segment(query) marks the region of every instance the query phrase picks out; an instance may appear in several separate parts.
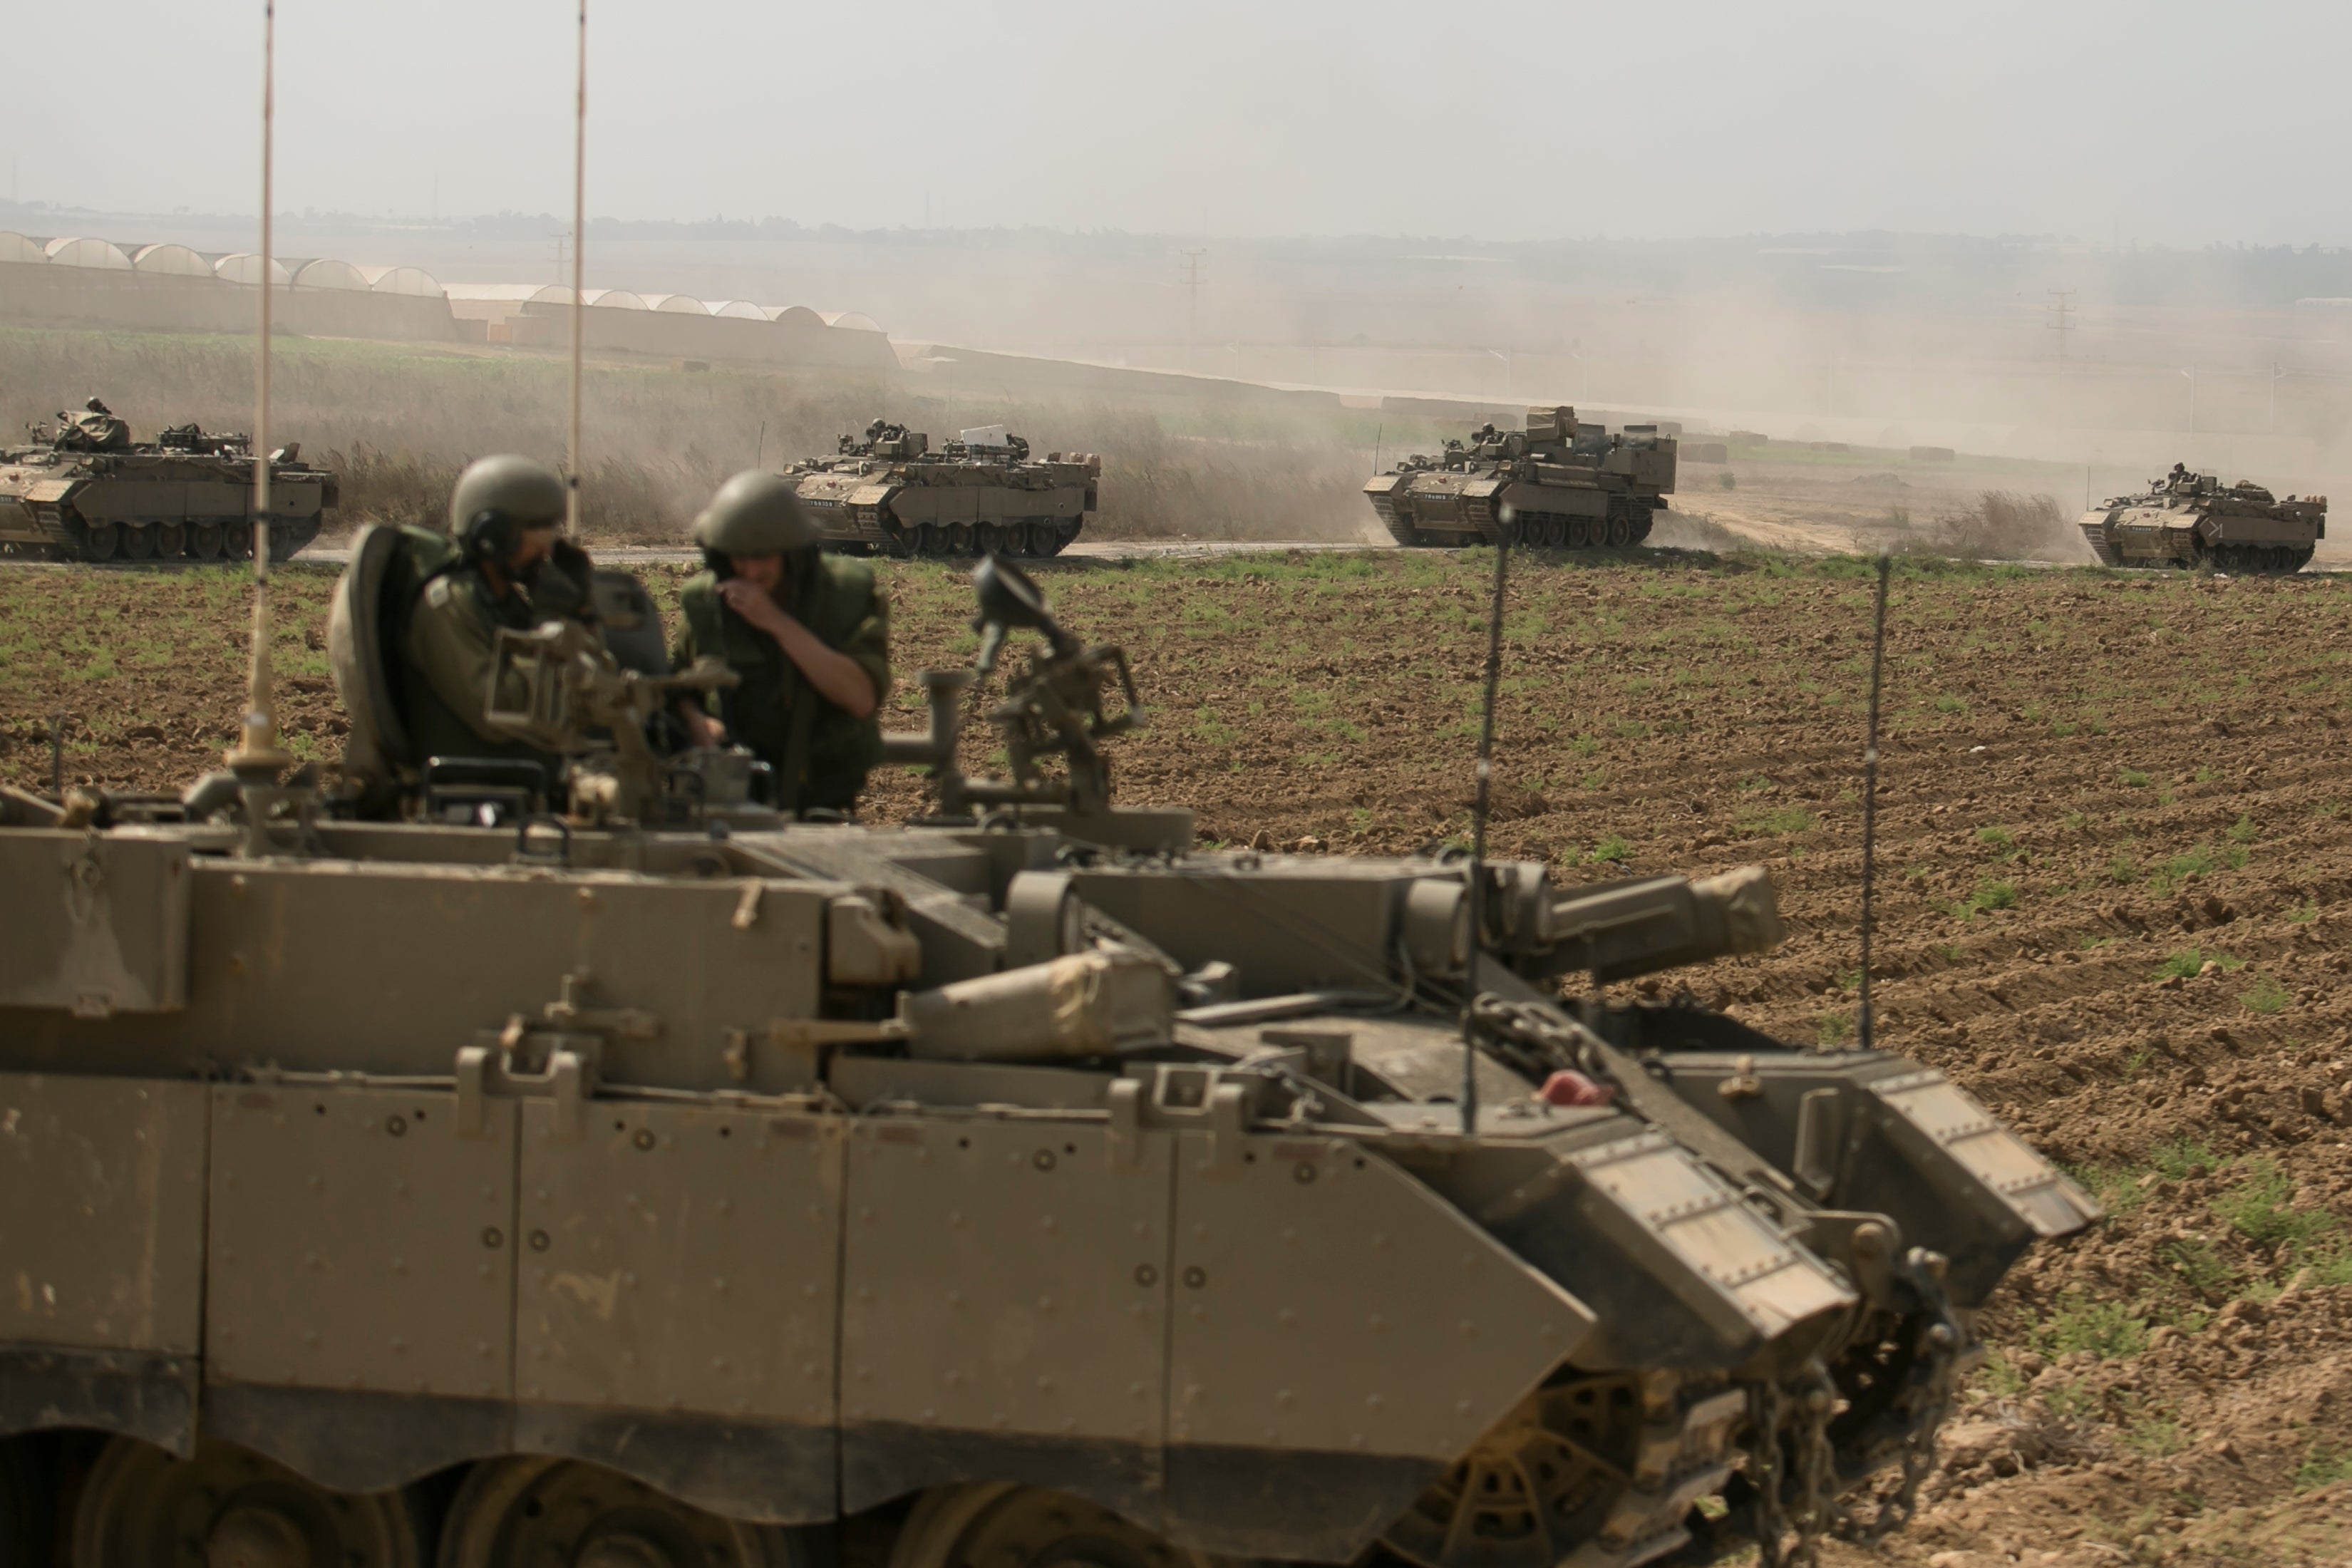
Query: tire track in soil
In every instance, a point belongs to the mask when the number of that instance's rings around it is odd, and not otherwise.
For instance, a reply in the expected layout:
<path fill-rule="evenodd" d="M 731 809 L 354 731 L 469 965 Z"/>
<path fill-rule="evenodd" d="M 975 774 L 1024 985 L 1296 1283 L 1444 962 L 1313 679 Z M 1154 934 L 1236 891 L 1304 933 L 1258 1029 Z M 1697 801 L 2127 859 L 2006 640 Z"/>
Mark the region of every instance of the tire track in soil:
<path fill-rule="evenodd" d="M 2031 1255 L 1986 1317 L 1994 1362 L 1974 1379 L 1921 1520 L 1880 1559 L 1933 1564 L 2352 1562 L 2352 1289 L 2313 1279 L 2352 1223 L 2352 1009 L 2343 984 L 2352 919 L 2352 789 L 2343 723 L 2352 584 L 1962 570 L 1915 577 L 1904 573 L 1891 626 L 1877 992 L 1884 1044 L 1946 1069 L 2103 1190 L 2112 1216 L 2087 1235 Z M 1754 570 L 1536 560 L 1514 575 L 1494 835 L 1497 854 L 1541 858 L 1562 882 L 1764 863 L 1778 882 L 1790 936 L 1775 954 L 1703 966 L 1669 982 L 1784 1037 L 1810 1042 L 1851 1027 L 1860 816 L 1855 787 L 1868 589 L 1855 563 Z M 1308 852 L 1402 852 L 1465 831 L 1487 569 L 1480 558 L 1406 554 L 1045 568 L 1065 622 L 1129 650 L 1152 723 L 1113 752 L 1123 799 L 1196 806 L 1205 839 Z M 232 573 L 100 574 L 38 566 L 0 577 L 0 778 L 45 785 L 47 715 L 73 717 L 68 776 L 113 787 L 172 788 L 215 761 L 241 706 L 244 595 Z M 341 722 L 320 652 L 329 575 L 295 565 L 278 574 L 281 716 L 305 746 L 331 761 Z M 969 661 L 966 578 L 930 567 L 888 568 L 901 669 Z M 916 780 L 877 775 L 868 816 L 888 821 L 919 805 Z M 2188 950 L 2220 966 L 2159 978 Z M 686 570 L 647 571 L 667 604 Z M 983 768 L 992 742 L 971 736 L 966 763 Z M 893 722 L 919 720 L 903 681 Z"/>

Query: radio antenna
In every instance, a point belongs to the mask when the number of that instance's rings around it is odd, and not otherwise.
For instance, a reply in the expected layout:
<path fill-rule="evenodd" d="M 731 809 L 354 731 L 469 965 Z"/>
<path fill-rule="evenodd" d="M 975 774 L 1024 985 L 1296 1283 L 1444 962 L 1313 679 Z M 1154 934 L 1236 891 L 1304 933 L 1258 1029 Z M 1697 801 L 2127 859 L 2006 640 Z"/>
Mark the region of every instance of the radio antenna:
<path fill-rule="evenodd" d="M 582 529 L 582 449 L 584 209 L 584 159 L 587 98 L 586 47 L 587 41 L 587 0 L 580 0 L 578 11 L 577 69 L 575 135 L 574 224 L 572 250 L 572 274 L 571 291 L 571 351 L 567 451 L 567 534 L 577 540 Z"/>
<path fill-rule="evenodd" d="M 1475 1074 L 1478 1055 L 1474 1021 L 1482 952 L 1486 835 L 1491 800 L 1492 758 L 1503 642 L 1502 626 L 1512 523 L 1511 510 L 1505 506 L 1498 516 L 1481 730 L 1475 773 L 1473 837 L 1467 899 L 1469 930 L 1465 994 L 1462 1017 L 1464 1057 L 1459 1104 L 1464 1136 L 1475 1132 L 1477 1096 Z"/>
<path fill-rule="evenodd" d="M 255 420 L 253 439 L 254 490 L 251 534 L 254 589 L 247 699 L 237 743 L 226 754 L 225 763 L 247 788 L 248 851 L 257 855 L 266 850 L 257 791 L 274 785 L 279 774 L 296 760 L 282 744 L 275 715 L 270 649 L 271 627 L 268 602 L 271 451 L 269 432 L 273 248 L 274 0 L 264 0 L 264 26 L 258 310 Z"/>
<path fill-rule="evenodd" d="M 1867 713 L 1867 736 L 1864 757 L 1864 815 L 1860 940 L 1861 954 L 1857 1038 L 1862 1049 L 1874 1049 L 1874 1031 L 1872 1000 L 1872 945 L 1874 912 L 1875 797 L 1880 755 L 1878 743 L 1882 682 L 1891 556 L 1882 552 L 1877 560 L 1871 670 Z"/>

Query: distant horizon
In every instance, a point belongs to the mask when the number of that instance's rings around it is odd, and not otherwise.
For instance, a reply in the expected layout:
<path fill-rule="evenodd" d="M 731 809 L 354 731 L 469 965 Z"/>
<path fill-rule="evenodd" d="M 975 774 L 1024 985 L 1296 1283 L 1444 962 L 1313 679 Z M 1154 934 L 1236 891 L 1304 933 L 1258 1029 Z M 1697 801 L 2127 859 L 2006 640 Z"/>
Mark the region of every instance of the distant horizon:
<path fill-rule="evenodd" d="M 636 232 L 649 237 L 767 237 L 763 231 L 806 237 L 863 239 L 1034 236 L 1065 239 L 1136 240 L 1180 246 L 1207 242 L 1245 245 L 1449 245 L 1487 247 L 1504 254 L 1567 247 L 1667 247 L 1810 242 L 2077 248 L 2091 254 L 2201 254 L 2352 255 L 2352 243 L 2266 241 L 2244 238 L 2169 242 L 2051 232 L 1982 233 L 1954 229 L 1860 228 L 1631 234 L 1593 233 L 1508 238 L 1462 233 L 1274 231 L 1196 234 L 1114 226 L 1033 224 L 870 226 L 771 214 L 754 217 L 715 215 L 689 218 L 630 216 L 590 212 L 588 233 Z M 512 238 L 528 225 L 530 237 L 569 233 L 571 219 L 551 212 L 509 208 L 457 216 L 286 206 L 276 212 L 275 221 L 326 227 L 495 234 Z M 257 214 L 248 210 L 147 210 L 95 204 L 0 199 L 0 228 L 27 233 L 15 219 L 35 214 L 159 224 L 257 225 Z M 1475 260 L 1482 258 L 1429 257 L 1410 259 Z"/>

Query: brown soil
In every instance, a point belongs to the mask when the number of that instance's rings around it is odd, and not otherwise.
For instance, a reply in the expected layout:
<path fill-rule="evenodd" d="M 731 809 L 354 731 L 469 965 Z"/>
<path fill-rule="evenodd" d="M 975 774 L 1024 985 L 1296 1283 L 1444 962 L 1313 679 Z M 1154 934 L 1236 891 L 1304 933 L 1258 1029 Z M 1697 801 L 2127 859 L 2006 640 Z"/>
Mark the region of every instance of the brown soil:
<path fill-rule="evenodd" d="M 2338 990 L 2352 918 L 2352 805 L 2342 706 L 2352 590 L 2342 583 L 1905 569 L 1890 626 L 1877 986 L 1883 1044 L 1951 1071 L 2102 1193 L 2111 1216 L 2087 1235 L 2036 1251 L 2012 1276 L 1984 1323 L 1994 1353 L 1974 1377 L 1919 1521 L 1887 1550 L 1908 1563 L 2345 1563 L 2352 1546 L 2352 1005 Z M 1501 721 L 1496 849 L 1545 860 L 1564 881 L 1763 862 L 1774 872 L 1792 934 L 1779 952 L 1679 976 L 1699 996 L 1800 1042 L 1851 1037 L 1861 811 L 1855 796 L 1867 659 L 1867 582 L 1854 562 L 1716 565 L 1696 560 L 1593 567 L 1529 561 L 1513 577 Z M 1154 720 L 1116 752 L 1125 799 L 1197 806 L 1204 840 L 1385 853 L 1465 834 L 1489 565 L 1479 556 L 1391 554 L 1131 563 L 1042 572 L 1072 627 L 1128 647 Z M 213 763 L 240 706 L 245 591 L 234 574 L 27 567 L 0 576 L 0 778 L 45 787 L 48 715 L 68 717 L 68 776 L 115 787 L 166 787 Z M 331 758 L 341 725 L 319 650 L 328 576 L 297 567 L 280 575 L 282 711 L 299 744 Z M 964 580 L 932 566 L 890 569 L 902 668 L 969 660 Z M 917 780 L 877 777 L 870 815 L 887 820 L 919 804 Z"/>

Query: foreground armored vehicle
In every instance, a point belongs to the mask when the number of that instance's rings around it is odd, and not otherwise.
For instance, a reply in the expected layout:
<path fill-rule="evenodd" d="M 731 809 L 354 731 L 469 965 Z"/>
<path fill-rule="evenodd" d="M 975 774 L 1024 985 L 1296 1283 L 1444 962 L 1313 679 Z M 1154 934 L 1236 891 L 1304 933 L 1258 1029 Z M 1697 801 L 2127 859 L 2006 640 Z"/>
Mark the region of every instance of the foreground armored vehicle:
<path fill-rule="evenodd" d="M 1489 423 L 1465 441 L 1449 439 L 1438 456 L 1413 455 L 1363 488 L 1382 524 L 1401 546 L 1492 543 L 1508 525 L 1517 542 L 1540 548 L 1621 548 L 1643 542 L 1676 483 L 1677 441 L 1651 426 L 1634 425 L 1612 437 L 1602 426 L 1578 423 L 1571 406 L 1530 406 L 1524 431 L 1498 431 Z"/>
<path fill-rule="evenodd" d="M 926 435 L 877 419 L 860 439 L 841 436 L 836 456 L 797 462 L 787 471 L 803 505 L 824 526 L 832 548 L 900 555 L 954 556 L 999 552 L 1011 557 L 1044 557 L 1056 554 L 1075 539 L 1097 507 L 1101 459 L 1094 455 L 1051 453 L 1042 461 L 1031 459 L 1028 441 L 997 426 L 969 429 L 934 454 Z"/>
<path fill-rule="evenodd" d="M 629 740 L 630 720 L 715 672 L 636 673 L 601 658 L 575 626 L 500 636 L 531 700 L 498 721 L 572 760 L 548 815 L 485 828 L 454 777 L 432 809 L 382 822 L 252 756 L 175 799 L 0 797 L 0 905 L 26 912 L 0 948 L 0 1517 L 5 1561 L 110 1563 L 214 1563 L 803 1568 L 844 1542 L 894 1568 L 1397 1559 L 1426 1568 L 1628 1565 L 1871 1523 L 1857 1489 L 1882 1468 L 1879 1524 L 1906 1517 L 1982 1302 L 2023 1248 L 2093 1217 L 2091 1201 L 1937 1070 L 1875 1050 L 1798 1050 L 1696 1006 L 1556 1003 L 1559 977 L 1617 981 L 1771 945 L 1779 921 L 1761 871 L 1555 890 L 1534 864 L 1487 867 L 1476 925 L 1465 862 L 1196 853 L 1189 812 L 1117 807 L 1101 744 L 1137 717 L 1123 655 L 1072 638 L 1014 570 L 979 568 L 982 679 L 1013 634 L 1044 639 L 992 712 L 1011 776 L 967 778 L 955 763 L 971 674 L 929 673 L 928 729 L 888 740 L 888 760 L 931 768 L 939 814 L 898 828 L 793 824 Z M 337 595 L 332 640 L 357 757 L 378 754 L 377 548 L 367 530 Z"/>
<path fill-rule="evenodd" d="M 2224 487 L 2214 475 L 2191 473 L 2179 464 L 2140 493 L 2108 500 L 2081 518 L 2082 532 L 2099 562 L 2108 566 L 2183 567 L 2250 574 L 2293 574 L 2307 563 L 2324 535 L 2327 502 L 2325 497 L 2275 499 L 2270 490 L 2246 480 Z"/>
<path fill-rule="evenodd" d="M 80 561 L 216 560 L 250 556 L 255 459 L 244 435 L 205 433 L 193 424 L 164 429 L 154 443 L 133 443 L 127 425 L 94 398 L 79 415 L 58 414 L 57 427 L 33 426 L 34 445 L 0 451 L 0 548 L 17 553 Z M 327 511 L 338 504 L 335 477 L 300 461 L 299 445 L 274 454 L 271 468 L 271 554 L 289 558 L 316 537 Z"/>

